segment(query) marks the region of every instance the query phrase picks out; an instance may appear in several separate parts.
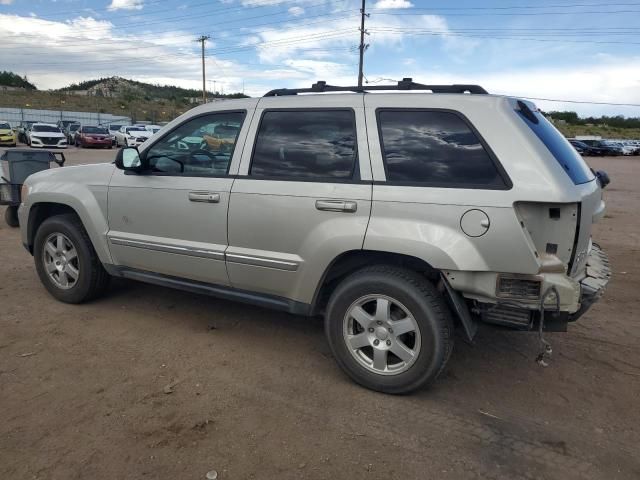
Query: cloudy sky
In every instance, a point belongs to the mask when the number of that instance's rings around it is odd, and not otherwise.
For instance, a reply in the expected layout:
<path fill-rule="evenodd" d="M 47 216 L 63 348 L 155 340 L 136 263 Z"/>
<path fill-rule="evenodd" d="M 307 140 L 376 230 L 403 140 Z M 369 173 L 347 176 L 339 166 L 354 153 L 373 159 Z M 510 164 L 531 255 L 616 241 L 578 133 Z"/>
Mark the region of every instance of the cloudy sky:
<path fill-rule="evenodd" d="M 56 88 L 82 80 L 115 75 L 151 82 L 201 88 L 200 52 L 195 37 L 210 34 L 206 56 L 209 90 L 238 91 L 257 96 L 270 89 L 285 86 L 307 86 L 319 79 L 334 84 L 356 84 L 357 76 L 360 0 L 0 0 L 0 68 L 26 75 L 41 89 Z M 556 0 L 374 0 L 368 0 L 365 75 L 370 84 L 386 83 L 408 76 L 425 83 L 479 83 L 492 93 L 540 98 L 640 105 L 640 1 Z M 640 107 L 536 101 L 544 109 L 575 110 L 582 114 L 620 114 L 640 117 Z"/>

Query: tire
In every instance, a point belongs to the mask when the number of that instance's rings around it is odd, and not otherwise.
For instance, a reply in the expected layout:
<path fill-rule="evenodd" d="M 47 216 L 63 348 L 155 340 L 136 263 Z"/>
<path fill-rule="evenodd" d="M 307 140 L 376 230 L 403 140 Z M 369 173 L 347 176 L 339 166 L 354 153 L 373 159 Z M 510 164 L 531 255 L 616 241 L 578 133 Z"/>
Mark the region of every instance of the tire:
<path fill-rule="evenodd" d="M 38 275 L 42 283 L 52 296 L 63 302 L 74 304 L 82 303 L 96 298 L 106 291 L 110 277 L 103 267 L 94 249 L 87 233 L 77 216 L 73 214 L 66 214 L 51 217 L 45 220 L 36 233 L 34 245 L 34 259 Z M 46 248 L 58 245 L 57 240 L 63 238 L 62 246 L 55 248 L 56 253 L 63 253 L 62 258 L 53 257 L 51 248 Z M 46 263 L 56 267 L 51 275 L 47 271 Z M 62 273 L 67 280 L 67 287 L 62 286 L 63 282 L 59 280 Z M 75 281 L 70 274 L 69 266 L 75 268 Z M 60 266 L 61 272 L 55 264 L 56 258 L 64 264 Z"/>
<path fill-rule="evenodd" d="M 5 211 L 5 216 L 4 214 L 5 221 L 7 225 L 14 228 L 19 227 L 18 210 L 18 206 L 8 206 Z"/>
<path fill-rule="evenodd" d="M 362 269 L 343 280 L 331 295 L 325 314 L 325 332 L 336 361 L 349 377 L 357 383 L 369 389 L 390 394 L 406 394 L 431 384 L 443 370 L 450 356 L 453 346 L 453 323 L 448 309 L 442 297 L 428 280 L 414 271 L 387 265 L 379 265 Z M 376 350 L 385 351 L 384 371 L 375 367 L 374 358 Z M 364 320 L 357 320 L 351 314 L 358 307 L 365 313 Z M 351 348 L 349 339 L 361 342 L 358 350 Z M 378 305 L 382 305 L 381 311 L 391 312 L 391 316 L 377 315 Z M 393 306 L 389 309 L 384 309 L 385 301 Z M 409 356 L 401 348 L 413 352 L 413 356 Z M 395 351 L 407 359 L 396 356 Z M 408 330 L 410 323 L 414 331 Z M 400 330 L 408 332 L 399 334 Z"/>

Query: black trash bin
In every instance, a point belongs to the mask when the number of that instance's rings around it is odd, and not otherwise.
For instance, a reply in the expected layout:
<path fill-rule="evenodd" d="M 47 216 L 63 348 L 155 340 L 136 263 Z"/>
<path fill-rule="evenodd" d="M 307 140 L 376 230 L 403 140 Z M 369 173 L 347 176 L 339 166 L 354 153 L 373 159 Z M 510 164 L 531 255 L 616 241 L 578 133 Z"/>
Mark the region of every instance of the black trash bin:
<path fill-rule="evenodd" d="M 45 150 L 17 149 L 5 151 L 0 158 L 0 205 L 6 205 L 5 218 L 6 223 L 11 227 L 15 227 L 19 226 L 17 213 L 21 200 L 21 186 L 29 175 L 51 168 L 49 163 L 54 162 L 61 166 L 65 164 L 65 158 L 63 152 L 53 152 Z"/>

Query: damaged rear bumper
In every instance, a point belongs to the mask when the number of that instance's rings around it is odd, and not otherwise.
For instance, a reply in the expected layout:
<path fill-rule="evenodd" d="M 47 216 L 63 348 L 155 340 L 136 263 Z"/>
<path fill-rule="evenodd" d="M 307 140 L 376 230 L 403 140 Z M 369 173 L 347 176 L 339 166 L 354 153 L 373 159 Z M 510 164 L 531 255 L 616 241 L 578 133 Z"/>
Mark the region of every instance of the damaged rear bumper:
<path fill-rule="evenodd" d="M 592 247 L 586 263 L 586 268 L 585 277 L 580 280 L 580 307 L 576 312 L 569 315 L 568 321 L 577 321 L 594 303 L 598 301 L 603 294 L 611 277 L 611 270 L 609 261 L 607 256 L 600 246 L 594 243 Z"/>

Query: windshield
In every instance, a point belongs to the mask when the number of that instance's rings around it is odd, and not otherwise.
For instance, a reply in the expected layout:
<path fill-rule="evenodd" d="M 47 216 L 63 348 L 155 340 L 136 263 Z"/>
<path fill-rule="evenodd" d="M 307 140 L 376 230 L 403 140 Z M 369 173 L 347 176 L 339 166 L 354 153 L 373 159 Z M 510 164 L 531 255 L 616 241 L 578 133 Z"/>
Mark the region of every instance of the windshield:
<path fill-rule="evenodd" d="M 526 106 L 523 102 L 518 102 L 521 108 L 516 110 L 521 118 L 544 144 L 556 160 L 562 167 L 576 185 L 586 183 L 592 181 L 595 177 L 583 159 L 560 132 L 538 111 L 533 111 Z"/>
<path fill-rule="evenodd" d="M 108 128 L 113 131 L 120 130 L 120 129 L 122 126 L 123 125 L 115 124 L 110 124 Z"/>
<path fill-rule="evenodd" d="M 11 129 L 11 127 L 9 123 L 0 123 L 0 129 Z"/>
<path fill-rule="evenodd" d="M 147 130 L 143 127 L 127 127 L 126 130 L 126 132 L 136 131 L 140 131 L 144 132 Z"/>
<path fill-rule="evenodd" d="M 60 133 L 60 131 L 57 127 L 53 126 L 43 125 L 34 125 L 31 129 L 35 132 L 51 132 Z"/>
<path fill-rule="evenodd" d="M 108 134 L 107 130 L 101 127 L 91 126 L 87 126 L 83 128 L 83 132 L 85 133 L 98 134 Z"/>
<path fill-rule="evenodd" d="M 68 127 L 69 131 L 75 131 L 79 129 L 80 128 L 80 124 L 73 124 Z"/>

